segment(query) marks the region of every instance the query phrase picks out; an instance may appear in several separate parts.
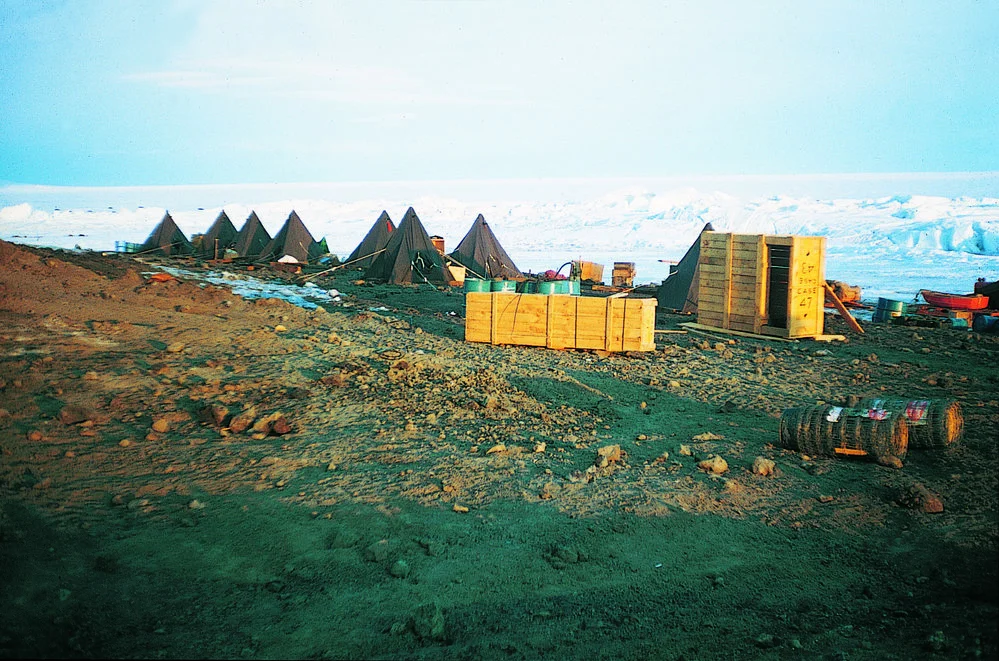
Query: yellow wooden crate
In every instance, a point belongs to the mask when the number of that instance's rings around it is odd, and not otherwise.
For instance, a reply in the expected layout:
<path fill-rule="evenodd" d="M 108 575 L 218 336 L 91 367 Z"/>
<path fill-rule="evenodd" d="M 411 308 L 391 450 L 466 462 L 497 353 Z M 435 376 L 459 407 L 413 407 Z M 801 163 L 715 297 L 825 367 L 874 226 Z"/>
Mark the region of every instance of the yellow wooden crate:
<path fill-rule="evenodd" d="M 699 263 L 698 322 L 704 326 L 791 338 L 820 336 L 823 332 L 824 278 L 825 241 L 824 237 L 751 235 L 714 232 L 703 232 L 701 240 Z"/>
<path fill-rule="evenodd" d="M 466 341 L 499 344 L 510 344 L 556 348 L 600 349 L 610 351 L 655 351 L 654 331 L 656 299 L 606 298 L 491 292 L 467 292 L 466 297 L 466 313 L 465 336 Z"/>

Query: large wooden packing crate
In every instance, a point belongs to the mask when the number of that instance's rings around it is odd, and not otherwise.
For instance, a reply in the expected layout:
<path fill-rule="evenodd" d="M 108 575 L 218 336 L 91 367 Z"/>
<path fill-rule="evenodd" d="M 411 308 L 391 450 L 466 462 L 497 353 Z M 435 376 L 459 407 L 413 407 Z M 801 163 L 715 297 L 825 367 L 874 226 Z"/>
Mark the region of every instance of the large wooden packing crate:
<path fill-rule="evenodd" d="M 787 338 L 819 337 L 823 331 L 825 237 L 753 235 L 712 232 L 703 232 L 701 238 L 699 263 L 698 323 L 712 327 Z"/>
<path fill-rule="evenodd" d="M 466 298 L 465 340 L 472 342 L 542 346 L 559 349 L 571 348 L 616 351 L 655 351 L 654 331 L 656 299 L 608 298 L 530 294 L 467 292 Z"/>

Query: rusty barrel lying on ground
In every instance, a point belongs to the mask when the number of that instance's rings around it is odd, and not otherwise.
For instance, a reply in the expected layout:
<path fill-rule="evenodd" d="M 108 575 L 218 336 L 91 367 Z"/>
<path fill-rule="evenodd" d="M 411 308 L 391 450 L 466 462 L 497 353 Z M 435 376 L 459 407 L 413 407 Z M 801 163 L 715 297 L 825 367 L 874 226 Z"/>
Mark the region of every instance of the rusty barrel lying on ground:
<path fill-rule="evenodd" d="M 900 459 L 905 456 L 908 445 L 908 428 L 903 415 L 882 409 L 870 408 L 846 408 L 823 405 L 787 409 L 783 411 L 780 420 L 780 442 L 783 447 L 811 455 L 838 456 L 869 456 L 879 462 L 893 455 Z"/>
<path fill-rule="evenodd" d="M 887 410 L 903 414 L 909 427 L 909 443 L 912 448 L 943 448 L 957 442 L 963 434 L 964 420 L 960 404 L 952 400 L 907 400 L 899 398 L 873 398 L 860 401 L 860 406 Z"/>

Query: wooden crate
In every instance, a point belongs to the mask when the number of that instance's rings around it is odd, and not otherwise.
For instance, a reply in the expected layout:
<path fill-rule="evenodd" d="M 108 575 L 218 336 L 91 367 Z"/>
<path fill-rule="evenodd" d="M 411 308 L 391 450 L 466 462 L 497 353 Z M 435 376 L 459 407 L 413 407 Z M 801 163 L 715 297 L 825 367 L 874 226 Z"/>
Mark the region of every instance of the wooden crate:
<path fill-rule="evenodd" d="M 578 261 L 574 263 L 575 270 L 578 270 L 579 274 L 580 280 L 589 281 L 598 283 L 602 282 L 603 276 L 603 265 L 601 264 L 585 261 Z"/>
<path fill-rule="evenodd" d="M 521 294 L 498 292 L 467 292 L 466 298 L 465 340 L 472 342 L 542 346 L 559 349 L 571 348 L 616 351 L 655 351 L 654 331 L 656 299 L 604 298 L 559 295 Z"/>
<path fill-rule="evenodd" d="M 612 286 L 619 287 L 632 287 L 636 271 L 635 267 L 635 263 L 629 262 L 615 262 L 612 274 Z"/>
<path fill-rule="evenodd" d="M 821 336 L 823 331 L 825 237 L 750 235 L 713 232 L 703 232 L 701 239 L 699 263 L 698 323 L 717 328 L 789 338 Z"/>

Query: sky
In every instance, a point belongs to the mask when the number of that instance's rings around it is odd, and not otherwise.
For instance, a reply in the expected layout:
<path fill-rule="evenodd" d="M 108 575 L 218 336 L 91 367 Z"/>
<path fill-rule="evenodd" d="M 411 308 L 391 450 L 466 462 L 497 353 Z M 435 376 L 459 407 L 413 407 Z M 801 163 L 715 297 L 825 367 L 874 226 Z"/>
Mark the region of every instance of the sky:
<path fill-rule="evenodd" d="M 109 186 L 519 178 L 842 173 L 999 171 L 999 1 L 777 1 L 471 2 L 176 0 L 3 0 L 0 4 L 0 182 L 70 186 Z"/>

